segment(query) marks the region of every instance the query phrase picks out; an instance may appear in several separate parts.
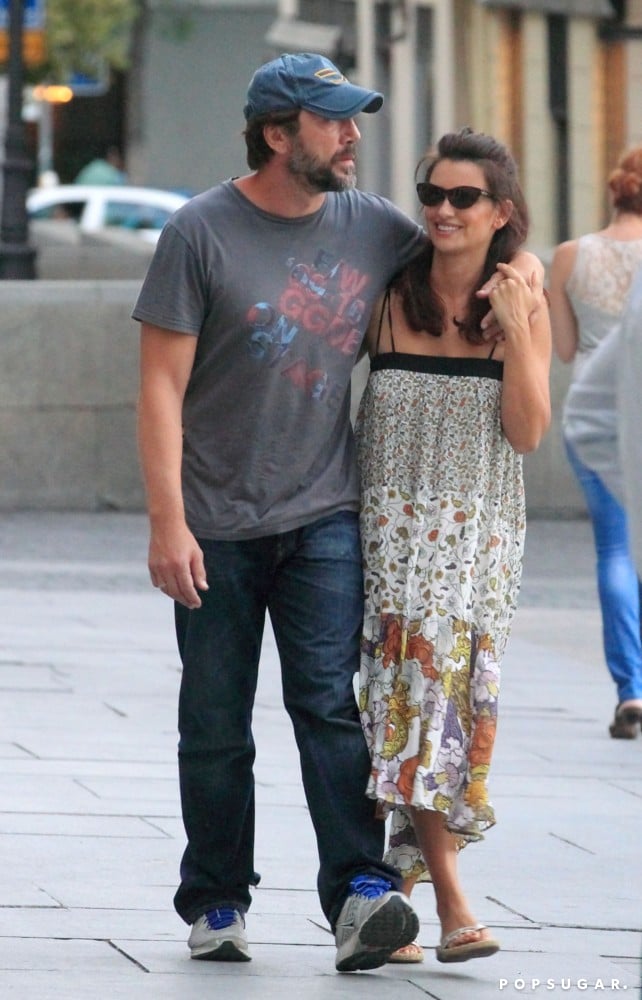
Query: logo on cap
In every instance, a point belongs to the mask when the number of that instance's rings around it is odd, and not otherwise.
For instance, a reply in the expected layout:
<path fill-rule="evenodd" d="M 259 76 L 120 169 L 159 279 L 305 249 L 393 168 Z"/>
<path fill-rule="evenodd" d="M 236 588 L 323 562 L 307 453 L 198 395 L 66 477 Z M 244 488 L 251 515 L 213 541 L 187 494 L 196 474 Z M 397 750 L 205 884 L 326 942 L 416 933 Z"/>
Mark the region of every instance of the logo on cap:
<path fill-rule="evenodd" d="M 337 85 L 347 82 L 346 77 L 341 74 L 336 68 L 324 68 L 315 72 L 314 76 L 332 84 Z"/>

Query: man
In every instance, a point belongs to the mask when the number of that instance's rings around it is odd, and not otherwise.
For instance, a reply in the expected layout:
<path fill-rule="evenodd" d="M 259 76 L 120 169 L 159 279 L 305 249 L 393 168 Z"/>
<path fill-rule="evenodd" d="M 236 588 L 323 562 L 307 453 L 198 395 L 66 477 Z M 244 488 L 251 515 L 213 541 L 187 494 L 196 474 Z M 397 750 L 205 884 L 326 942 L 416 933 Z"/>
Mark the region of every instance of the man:
<path fill-rule="evenodd" d="M 373 303 L 395 270 L 418 250 L 423 232 L 387 201 L 355 191 L 356 113 L 378 111 L 383 96 L 349 83 L 327 59 L 313 54 L 285 55 L 259 68 L 251 81 L 245 108 L 247 157 L 252 174 L 219 185 L 190 201 L 164 230 L 133 314 L 142 323 L 139 440 L 151 528 L 149 563 L 152 581 L 176 602 L 176 627 L 183 672 L 179 704 L 179 767 L 183 816 L 188 840 L 175 901 L 177 911 L 192 928 L 188 941 L 194 959 L 249 960 L 245 918 L 259 876 L 254 869 L 254 746 L 250 723 L 265 614 L 268 609 L 281 658 L 284 702 L 295 729 L 307 801 L 317 838 L 320 861 L 318 888 L 322 908 L 336 936 L 338 971 L 376 968 L 416 936 L 419 921 L 399 887 L 398 873 L 383 862 L 384 827 L 364 793 L 370 764 L 354 700 L 353 675 L 358 670 L 363 601 L 358 522 L 358 490 L 349 417 L 350 376 Z"/>

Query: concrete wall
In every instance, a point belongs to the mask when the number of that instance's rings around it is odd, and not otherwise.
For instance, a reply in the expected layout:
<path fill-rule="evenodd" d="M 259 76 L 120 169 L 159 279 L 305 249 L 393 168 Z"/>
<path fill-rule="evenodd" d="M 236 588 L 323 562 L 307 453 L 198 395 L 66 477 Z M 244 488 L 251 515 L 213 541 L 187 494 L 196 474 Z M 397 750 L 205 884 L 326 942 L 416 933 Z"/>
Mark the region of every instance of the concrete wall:
<path fill-rule="evenodd" d="M 135 402 L 137 390 L 137 325 L 129 317 L 140 283 L 133 281 L 44 281 L 0 282 L 0 509 L 33 508 L 101 510 L 106 508 L 139 509 L 143 501 L 135 447 Z"/>
<path fill-rule="evenodd" d="M 0 509 L 140 509 L 144 503 L 135 443 L 135 405 L 138 381 L 138 325 L 129 317 L 139 289 L 140 281 L 40 281 L 32 282 L 0 282 Z M 559 437 L 559 412 L 568 381 L 568 369 L 555 361 L 551 378 L 556 417 L 554 426 L 538 452 L 525 458 L 529 513 L 572 516 L 585 510 L 568 468 Z M 354 375 L 354 403 L 355 407 L 368 369 L 362 361 Z"/>
<path fill-rule="evenodd" d="M 38 279 L 72 280 L 123 279 L 143 281 L 155 248 L 153 244 L 128 231 L 115 228 L 94 233 L 82 233 L 73 220 L 32 220 L 29 225 L 30 243 L 36 250 L 36 271 Z"/>

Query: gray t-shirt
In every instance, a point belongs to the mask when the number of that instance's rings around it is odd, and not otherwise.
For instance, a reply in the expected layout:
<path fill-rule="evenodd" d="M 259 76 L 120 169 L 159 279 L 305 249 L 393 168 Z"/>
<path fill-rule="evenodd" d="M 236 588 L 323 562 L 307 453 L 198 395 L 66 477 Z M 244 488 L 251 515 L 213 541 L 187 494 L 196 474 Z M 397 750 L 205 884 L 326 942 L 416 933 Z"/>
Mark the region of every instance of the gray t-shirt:
<path fill-rule="evenodd" d="M 184 400 L 182 485 L 188 524 L 197 537 L 235 540 L 287 531 L 343 509 L 358 510 L 358 485 L 350 419 L 350 377 L 374 302 L 396 270 L 417 252 L 424 238 L 422 230 L 383 197 L 356 191 L 327 194 L 323 207 L 314 214 L 292 219 L 267 214 L 245 198 L 229 180 L 190 200 L 164 228 L 133 313 L 134 319 L 198 337 L 195 359 Z"/>

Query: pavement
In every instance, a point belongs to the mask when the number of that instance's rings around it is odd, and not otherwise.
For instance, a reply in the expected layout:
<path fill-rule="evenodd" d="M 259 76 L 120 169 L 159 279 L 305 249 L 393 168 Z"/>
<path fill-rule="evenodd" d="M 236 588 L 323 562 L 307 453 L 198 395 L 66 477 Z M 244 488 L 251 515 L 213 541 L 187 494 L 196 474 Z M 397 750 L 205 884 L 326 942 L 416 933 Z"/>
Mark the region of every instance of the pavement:
<path fill-rule="evenodd" d="M 265 640 L 255 718 L 257 747 L 257 869 L 263 874 L 247 922 L 253 961 L 242 964 L 197 963 L 188 958 L 185 927 L 171 907 L 183 842 L 176 769 L 176 702 L 180 676 L 169 603 L 146 580 L 146 520 L 139 514 L 18 512 L 0 514 L 0 857 L 0 997 L 21 1000 L 202 1000 L 270 1000 L 290 996 L 310 1000 L 496 1000 L 503 997 L 640 997 L 641 908 L 642 741 L 612 741 L 607 733 L 616 698 L 603 662 L 590 530 L 587 521 L 530 521 L 521 604 L 504 663 L 499 733 L 489 786 L 499 821 L 482 843 L 468 846 L 460 857 L 463 880 L 478 918 L 489 924 L 503 944 L 498 955 L 453 966 L 438 965 L 434 953 L 438 929 L 431 886 L 419 886 L 412 897 L 421 921 L 419 940 L 426 950 L 426 963 L 345 975 L 334 971 L 334 945 L 315 895 L 316 853 L 290 727 L 281 704 L 276 650 L 270 633 Z"/>

